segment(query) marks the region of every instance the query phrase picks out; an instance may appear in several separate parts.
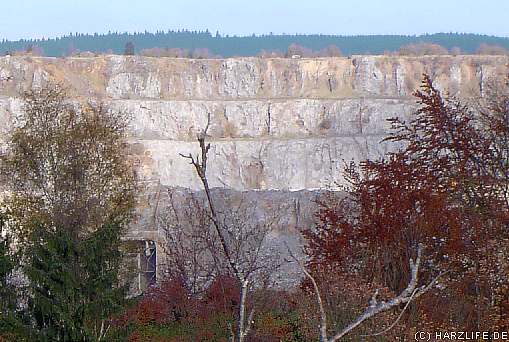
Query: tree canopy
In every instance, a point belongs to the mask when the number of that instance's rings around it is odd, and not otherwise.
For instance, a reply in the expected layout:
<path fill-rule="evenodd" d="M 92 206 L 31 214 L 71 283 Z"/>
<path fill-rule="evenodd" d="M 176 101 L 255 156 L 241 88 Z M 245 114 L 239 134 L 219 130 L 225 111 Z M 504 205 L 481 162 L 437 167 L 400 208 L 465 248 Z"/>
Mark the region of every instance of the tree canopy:
<path fill-rule="evenodd" d="M 40 39 L 30 39 L 14 41 L 3 40 L 0 44 L 0 53 L 31 50 L 36 46 L 43 51 L 45 55 L 59 57 L 71 54 L 75 51 L 89 51 L 99 53 L 107 53 L 124 54 L 125 46 L 128 42 L 134 44 L 135 52 L 155 48 L 178 48 L 192 51 L 198 49 L 208 49 L 212 55 L 219 55 L 223 57 L 244 56 L 256 56 L 264 51 L 275 51 L 286 52 L 291 44 L 297 44 L 317 52 L 332 46 L 337 46 L 344 55 L 363 54 L 382 54 L 387 51 L 396 51 L 405 45 L 421 43 L 431 43 L 439 45 L 449 50 L 458 48 L 465 53 L 476 53 L 482 45 L 499 46 L 509 50 L 509 38 L 474 34 L 452 33 L 441 33 L 416 36 L 394 35 L 361 35 L 357 36 L 323 35 L 319 34 L 311 35 L 272 35 L 274 34 L 245 36 L 213 35 L 207 31 L 167 31 L 127 33 L 111 32 L 104 34 L 91 34 L 71 33 L 63 37 Z"/>

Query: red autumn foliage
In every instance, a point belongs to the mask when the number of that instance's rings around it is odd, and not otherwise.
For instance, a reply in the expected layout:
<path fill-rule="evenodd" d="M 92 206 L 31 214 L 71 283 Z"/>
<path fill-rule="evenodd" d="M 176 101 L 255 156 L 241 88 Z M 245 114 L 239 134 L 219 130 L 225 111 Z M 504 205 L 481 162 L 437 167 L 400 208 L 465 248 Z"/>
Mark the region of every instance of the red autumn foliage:
<path fill-rule="evenodd" d="M 215 280 L 207 290 L 205 297 L 203 298 L 203 302 L 206 306 L 208 312 L 222 313 L 226 315 L 230 315 L 238 309 L 239 287 L 235 278 L 224 276 L 220 276 Z"/>
<path fill-rule="evenodd" d="M 150 288 L 144 295 L 142 299 L 133 307 L 128 310 L 124 315 L 117 320 L 117 325 L 121 326 L 125 326 L 131 323 L 139 325 L 146 325 L 154 323 L 159 324 L 164 324 L 173 321 L 177 321 L 194 309 L 195 305 L 194 300 L 190 298 L 181 282 L 177 280 L 172 280 L 161 283 L 159 286 Z"/>
<path fill-rule="evenodd" d="M 144 294 L 143 298 L 120 319 L 118 321 L 120 325 L 125 325 L 130 323 L 134 323 L 138 325 L 159 324 L 166 324 L 170 322 L 178 322 L 184 320 L 204 319 L 212 314 L 220 314 L 230 315 L 237 310 L 238 288 L 235 282 L 236 280 L 230 277 L 223 276 L 216 279 L 210 286 L 202 298 L 197 298 L 187 291 L 186 287 L 181 281 L 172 279 L 164 282 L 157 286 L 151 288 Z"/>
<path fill-rule="evenodd" d="M 182 282 L 174 280 L 167 281 L 156 287 L 151 288 L 116 324 L 118 330 L 128 331 L 128 341 L 133 342 L 160 341 L 168 342 L 199 341 L 227 341 L 230 330 L 229 326 L 234 320 L 235 314 L 238 309 L 238 286 L 235 279 L 227 276 L 220 276 L 208 287 L 206 292 L 198 297 L 190 296 Z M 290 293 L 279 291 L 262 290 L 257 296 L 257 313 L 254 325 L 248 340 L 254 342 L 287 340 L 292 342 L 295 337 L 304 334 L 311 339 L 316 336 L 315 328 L 315 321 L 304 316 L 309 314 L 309 303 L 313 303 L 315 299 L 308 297 L 303 302 L 303 293 Z"/>
<path fill-rule="evenodd" d="M 345 168 L 346 179 L 349 184 L 345 195 L 330 194 L 321 200 L 317 228 L 306 231 L 311 268 L 316 271 L 326 268 L 342 274 L 362 274 L 366 282 L 377 281 L 387 286 L 393 291 L 400 291 L 408 279 L 408 261 L 419 242 L 426 246 L 426 265 L 422 268 L 421 278 L 430 278 L 433 272 L 448 271 L 447 289 L 440 294 L 428 296 L 429 300 L 419 299 L 418 312 L 433 326 L 449 326 L 469 328 L 491 328 L 495 322 L 490 316 L 496 306 L 492 300 L 500 287 L 509 280 L 501 259 L 500 246 L 508 241 L 508 223 L 507 186 L 509 182 L 509 110 L 507 96 L 491 97 L 492 102 L 475 110 L 454 99 L 445 97 L 434 87 L 430 78 L 425 74 L 421 90 L 414 92 L 420 106 L 412 118 L 407 122 L 397 118 L 391 119 L 392 131 L 386 140 L 398 145 L 400 150 L 387 154 L 382 160 L 367 160 L 358 165 L 352 163 Z M 436 313 L 437 304 L 444 309 Z M 501 304 L 505 295 L 500 295 Z"/>

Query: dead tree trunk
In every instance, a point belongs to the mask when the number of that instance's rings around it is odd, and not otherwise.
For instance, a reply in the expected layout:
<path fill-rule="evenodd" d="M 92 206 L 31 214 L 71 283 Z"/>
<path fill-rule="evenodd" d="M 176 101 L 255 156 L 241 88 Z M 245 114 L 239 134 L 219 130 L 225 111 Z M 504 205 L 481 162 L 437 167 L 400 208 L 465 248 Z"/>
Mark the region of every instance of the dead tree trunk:
<path fill-rule="evenodd" d="M 217 212 L 207 177 L 207 156 L 210 149 L 210 144 L 205 142 L 207 132 L 210 122 L 210 114 L 209 114 L 207 126 L 203 132 L 198 135 L 198 141 L 200 148 L 200 154 L 194 156 L 191 154 L 185 155 L 181 154 L 182 157 L 189 159 L 195 170 L 204 188 L 205 193 L 210 213 L 210 218 L 215 231 L 219 240 L 220 249 L 225 258 L 231 272 L 238 282 L 240 287 L 240 292 L 239 305 L 235 333 L 232 332 L 232 340 L 235 342 L 244 342 L 251 328 L 254 314 L 254 308 L 251 309 L 248 315 L 246 315 L 248 295 L 252 284 L 251 275 L 259 269 L 257 265 L 252 265 L 246 269 L 243 266 L 241 260 L 237 260 L 236 257 L 238 251 L 234 251 L 228 241 L 227 235 L 228 230 L 220 219 Z"/>

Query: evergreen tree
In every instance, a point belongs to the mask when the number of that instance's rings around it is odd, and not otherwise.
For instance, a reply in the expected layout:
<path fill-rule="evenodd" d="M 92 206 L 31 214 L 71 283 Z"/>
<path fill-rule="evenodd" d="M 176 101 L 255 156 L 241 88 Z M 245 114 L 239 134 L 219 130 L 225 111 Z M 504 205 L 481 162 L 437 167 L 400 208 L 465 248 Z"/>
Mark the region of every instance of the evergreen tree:
<path fill-rule="evenodd" d="M 124 51 L 124 55 L 133 55 L 135 54 L 135 50 L 134 45 L 132 42 L 127 42 L 125 45 Z"/>
<path fill-rule="evenodd" d="M 9 279 L 11 275 L 14 268 L 14 261 L 9 246 L 9 240 L 8 235 L 4 237 L 0 237 L 0 300 L 0 318 L 3 318 L 12 306 L 11 303 L 12 302 L 11 297 L 12 293 L 11 292 L 12 289 L 9 283 Z"/>
<path fill-rule="evenodd" d="M 109 32 L 105 34 L 89 34 L 71 35 L 50 39 L 36 39 L 32 40 L 4 41 L 0 42 L 0 51 L 25 51 L 29 45 L 37 46 L 43 50 L 46 55 L 59 57 L 66 55 L 71 44 L 79 51 L 88 51 L 100 53 L 111 51 L 116 54 L 123 54 L 127 52 L 134 54 L 136 49 L 139 51 L 154 48 L 177 48 L 186 49 L 191 51 L 198 48 L 207 49 L 214 55 L 220 55 L 225 57 L 240 56 L 257 56 L 262 50 L 269 51 L 286 51 L 291 44 L 303 46 L 316 52 L 325 49 L 329 46 L 334 45 L 338 47 L 344 55 L 365 54 L 383 54 L 387 51 L 397 51 L 403 46 L 410 44 L 430 43 L 439 45 L 447 49 L 458 48 L 466 54 L 471 54 L 476 52 L 482 44 L 509 49 L 509 38 L 474 34 L 443 33 L 429 34 L 417 36 L 397 35 L 368 35 L 360 36 L 320 35 L 291 35 L 287 34 L 279 35 L 272 34 L 253 36 L 236 36 L 222 35 L 217 32 L 214 36 L 208 32 L 192 32 L 188 30 L 180 30 L 156 33 L 145 32 L 133 33 L 123 33 Z M 130 48 L 126 49 L 126 42 L 130 42 Z"/>
<path fill-rule="evenodd" d="M 122 254 L 119 247 L 122 233 L 122 225 L 112 222 L 104 225 L 83 240 L 77 238 L 69 230 L 58 227 L 54 230 L 39 224 L 33 231 L 31 237 L 32 244 L 26 253 L 28 261 L 24 271 L 29 281 L 29 289 L 32 294 L 28 304 L 27 313 L 34 321 L 29 335 L 31 341 L 103 341 L 107 333 L 111 316 L 122 308 L 126 295 L 126 286 L 121 284 L 119 271 L 122 259 Z"/>
<path fill-rule="evenodd" d="M 3 215 L 0 219 L 0 341 L 4 338 L 9 340 L 21 340 L 21 334 L 22 330 L 17 310 L 17 294 L 16 289 L 13 283 L 13 275 L 16 265 L 16 255 L 13 251 L 10 245 L 10 237 L 5 230 L 4 217 Z"/>

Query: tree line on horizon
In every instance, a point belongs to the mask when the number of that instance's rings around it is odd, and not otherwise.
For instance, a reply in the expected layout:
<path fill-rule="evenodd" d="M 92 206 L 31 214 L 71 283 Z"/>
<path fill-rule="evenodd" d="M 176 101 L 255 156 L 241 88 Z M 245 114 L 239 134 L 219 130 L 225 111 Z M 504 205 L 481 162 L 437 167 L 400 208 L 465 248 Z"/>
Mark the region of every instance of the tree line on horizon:
<path fill-rule="evenodd" d="M 329 35 L 291 35 L 287 34 L 277 35 L 273 34 L 244 36 L 212 34 L 208 31 L 196 31 L 165 31 L 133 33 L 109 32 L 105 34 L 88 34 L 72 33 L 61 37 L 45 39 L 24 39 L 16 41 L 4 40 L 0 42 L 0 54 L 13 54 L 20 51 L 33 51 L 40 55 L 56 57 L 71 56 L 84 52 L 96 54 L 125 54 L 127 45 L 131 43 L 129 51 L 133 54 L 152 55 L 167 51 L 175 57 L 207 58 L 245 56 L 280 57 L 289 56 L 292 46 L 303 47 L 305 54 L 313 56 L 325 56 L 341 54 L 347 56 L 358 54 L 372 54 L 377 55 L 404 51 L 404 47 L 433 45 L 440 46 L 444 50 L 435 50 L 442 53 L 446 51 L 452 54 L 504 54 L 509 48 L 509 38 L 476 34 L 454 33 L 440 33 L 415 36 L 405 35 L 363 35 L 351 36 Z"/>

